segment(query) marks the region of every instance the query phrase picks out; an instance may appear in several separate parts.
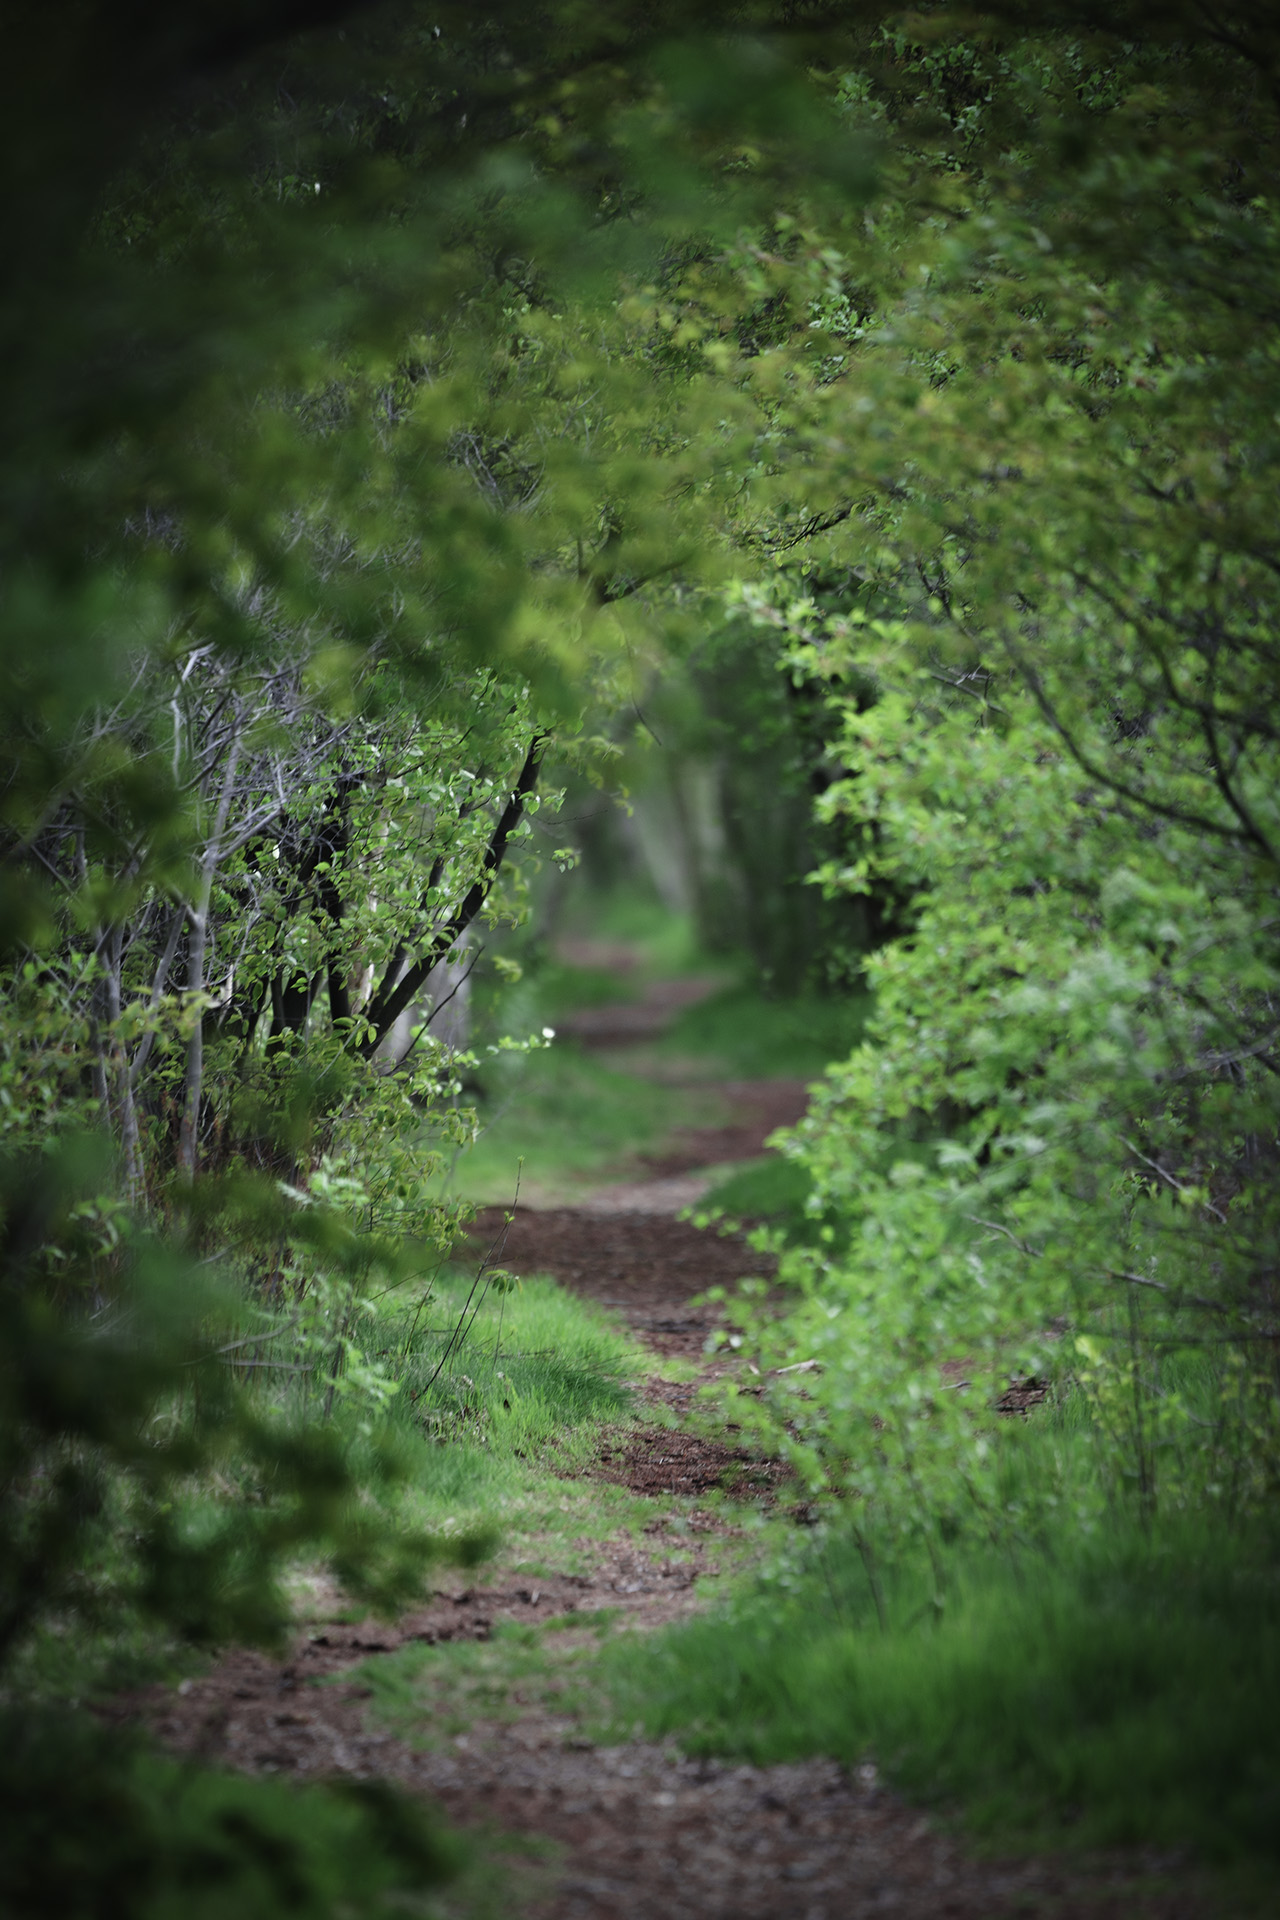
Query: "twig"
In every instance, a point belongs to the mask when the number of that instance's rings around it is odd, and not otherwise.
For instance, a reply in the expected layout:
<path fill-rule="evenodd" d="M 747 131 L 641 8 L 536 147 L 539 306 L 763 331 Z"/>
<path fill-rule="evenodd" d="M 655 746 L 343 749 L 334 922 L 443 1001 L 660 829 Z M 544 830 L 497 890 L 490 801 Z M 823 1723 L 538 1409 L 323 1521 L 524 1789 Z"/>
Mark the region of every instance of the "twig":
<path fill-rule="evenodd" d="M 464 1327 L 469 1309 L 486 1271 L 492 1271 L 495 1253 L 504 1252 L 510 1225 L 514 1217 L 514 1210 L 517 1205 L 523 1159 L 518 1161 L 512 1211 L 506 1215 L 502 1228 L 482 1260 L 453 1332 L 432 1375 L 421 1390 L 425 1394 L 434 1384 L 451 1354 L 460 1347 L 471 1326 Z M 471 1315 L 472 1325 L 488 1290 L 487 1283 Z"/>
<path fill-rule="evenodd" d="M 1181 1194 L 1188 1191 L 1177 1178 L 1143 1152 L 1130 1140 L 1125 1136 L 1121 1136 L 1124 1145 L 1140 1160 L 1160 1177 L 1175 1191 Z M 1226 1224 L 1226 1215 L 1205 1197 L 1202 1204 L 1222 1224 Z"/>
<path fill-rule="evenodd" d="M 311 1375 L 315 1369 L 309 1366 L 269 1360 L 260 1360 L 237 1361 L 236 1365 L 248 1368 L 262 1368 L 280 1371 L 289 1371 Z"/>
<path fill-rule="evenodd" d="M 431 1022 L 450 1002 L 466 983 L 485 950 L 483 946 L 479 946 L 459 980 L 445 997 L 433 1005 L 414 1035 L 400 1060 L 395 1063 L 393 1072 L 398 1072 L 404 1067 L 410 1056 L 428 1030 Z"/>
<path fill-rule="evenodd" d="M 1208 1300 L 1198 1295 L 1185 1292 L 1148 1276 L 1142 1276 L 1126 1271 L 1102 1269 L 1108 1278 L 1131 1285 L 1158 1291 L 1176 1301 L 1186 1300 L 1206 1311 L 1221 1314 L 1230 1314 L 1232 1309 L 1222 1303 Z"/>
<path fill-rule="evenodd" d="M 1158 1291 L 1176 1301 L 1186 1300 L 1206 1311 L 1227 1315 L 1232 1311 L 1228 1306 L 1172 1287 L 1151 1277 L 1138 1275 L 1127 1271 L 1103 1268 L 1104 1275 L 1113 1280 Z M 1005 1236 L 1025 1255 L 1032 1258 L 1042 1257 L 1041 1250 L 1032 1247 L 1004 1226 L 975 1216 L 965 1215 L 971 1223 Z M 1155 1171 L 1164 1172 L 1157 1167 Z"/>
<path fill-rule="evenodd" d="M 1009 1239 L 1021 1253 L 1030 1258 L 1041 1258 L 1041 1250 L 1031 1246 L 1004 1226 L 975 1216 L 965 1215 L 971 1223 L 995 1232 Z"/>
<path fill-rule="evenodd" d="M 205 1357 L 216 1357 L 283 1337 L 293 1331 L 299 1325 L 300 1315 L 296 1313 L 288 1323 L 280 1327 L 230 1343 L 214 1350 L 212 1354 Z"/>

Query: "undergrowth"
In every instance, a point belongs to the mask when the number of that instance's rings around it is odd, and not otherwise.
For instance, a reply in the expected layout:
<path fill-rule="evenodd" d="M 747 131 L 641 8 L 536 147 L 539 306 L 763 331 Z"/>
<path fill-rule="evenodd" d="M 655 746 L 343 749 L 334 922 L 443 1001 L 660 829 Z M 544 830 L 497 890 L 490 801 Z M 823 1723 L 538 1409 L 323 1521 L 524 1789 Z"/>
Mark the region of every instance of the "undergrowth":
<path fill-rule="evenodd" d="M 547 1445 L 587 1425 L 624 1416 L 633 1404 L 630 1383 L 642 1368 L 642 1358 L 628 1334 L 602 1311 L 545 1277 L 521 1280 L 499 1268 L 481 1266 L 471 1273 L 455 1271 L 439 1280 L 431 1296 L 385 1329 L 401 1386 L 393 1404 L 398 1419 L 411 1421 L 434 1438 L 471 1441 L 502 1457 L 534 1457 Z"/>
<path fill-rule="evenodd" d="M 380 1411 L 338 1404 L 327 1428 L 352 1472 L 374 1487 L 376 1465 L 393 1454 L 399 1465 L 394 1485 L 382 1495 L 392 1525 L 437 1536 L 450 1559 L 473 1565 L 503 1542 L 509 1556 L 552 1554 L 569 1569 L 583 1557 L 578 1543 L 637 1525 L 646 1504 L 620 1487 L 587 1484 L 568 1477 L 595 1454 L 601 1432 L 634 1419 L 634 1383 L 650 1362 L 613 1318 L 544 1277 L 520 1281 L 487 1263 L 467 1271 L 448 1267 L 407 1300 L 393 1293 L 366 1326 L 367 1353 L 396 1387 Z M 74 1624 L 56 1617 L 38 1626 L 16 1657 L 12 1675 L 24 1698 L 75 1704 L 148 1682 L 177 1681 L 208 1656 L 161 1629 L 129 1599 L 137 1577 L 124 1544 L 129 1509 L 110 1488 L 79 1578 L 81 1615 Z M 194 1476 L 175 1496 L 174 1518 L 185 1532 L 200 1538 L 216 1527 L 229 1490 L 260 1504 L 264 1492 L 244 1462 L 230 1456 L 213 1476 Z M 287 1376 L 276 1392 L 276 1410 L 298 1412 L 298 1386 Z"/>
<path fill-rule="evenodd" d="M 0 1909 L 15 1914 L 130 1916 L 130 1920 L 219 1920 L 233 1912 L 243 1920 L 274 1920 L 285 1911 L 301 1920 L 330 1920 L 337 1913 L 364 1920 L 413 1911 L 428 1920 L 445 1912 L 431 1894 L 450 1881 L 474 1918 L 495 1911 L 484 1871 L 458 1879 L 469 1850 L 440 1826 L 419 1803 L 376 1780 L 295 1786 L 204 1768 L 149 1752 L 142 1742 L 72 1713 L 38 1717 L 10 1709 L 0 1721 L 0 1781 L 6 1818 L 5 1843 L 0 1850 Z"/>
<path fill-rule="evenodd" d="M 1175 1513 L 1151 1525 L 1114 1508 L 1089 1518 L 1065 1501 L 1047 1530 L 998 1545 L 973 1537 L 928 1552 L 881 1529 L 857 1533 L 844 1515 L 754 1583 L 729 1611 L 702 1617 L 604 1660 L 615 1728 L 676 1737 L 692 1752 L 731 1754 L 761 1765 L 821 1753 L 851 1764 L 870 1760 L 914 1799 L 958 1810 L 969 1831 L 996 1844 L 1099 1846 L 1142 1844 L 1182 1850 L 1255 1881 L 1280 1867 L 1280 1534 L 1274 1525 L 1230 1528 L 1203 1514 Z M 1024 1486 L 1049 1477 L 1048 1451 L 1074 1448 L 1083 1474 L 1088 1434 L 1057 1431 L 1050 1413 L 1014 1437 L 1026 1452 Z"/>
<path fill-rule="evenodd" d="M 790 1235 L 801 1235 L 808 1225 L 805 1204 L 812 1190 L 812 1184 L 803 1166 L 771 1153 L 739 1165 L 711 1188 L 697 1209 L 699 1215 L 717 1213 L 744 1219 L 766 1219 L 783 1228 Z"/>
<path fill-rule="evenodd" d="M 406 1522 L 426 1526 L 448 1538 L 501 1548 L 505 1568 L 539 1577 L 588 1571 L 597 1543 L 623 1535 L 635 1536 L 665 1518 L 679 1538 L 685 1500 L 660 1501 L 589 1475 L 604 1437 L 642 1420 L 647 1427 L 674 1424 L 674 1416 L 662 1405 L 639 1407 L 635 1389 L 642 1376 L 653 1371 L 656 1362 L 608 1312 L 542 1276 L 520 1281 L 500 1271 L 452 1269 L 438 1278 L 430 1298 L 383 1324 L 384 1360 L 398 1376 L 399 1388 L 387 1406 L 386 1427 L 417 1457 L 404 1507 Z M 755 1542 L 745 1548 L 737 1539 L 723 1543 L 722 1561 L 759 1557 Z M 662 1372 L 679 1375 L 691 1369 L 678 1359 L 663 1363 Z M 704 1492 L 696 1504 L 715 1505 L 719 1495 Z"/>

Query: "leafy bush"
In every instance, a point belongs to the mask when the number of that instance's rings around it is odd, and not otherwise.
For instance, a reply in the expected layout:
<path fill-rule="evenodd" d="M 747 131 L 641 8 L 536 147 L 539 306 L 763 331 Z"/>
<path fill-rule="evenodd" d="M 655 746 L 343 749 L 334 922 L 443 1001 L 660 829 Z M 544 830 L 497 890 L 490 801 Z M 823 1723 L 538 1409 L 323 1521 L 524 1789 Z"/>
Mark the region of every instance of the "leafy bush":
<path fill-rule="evenodd" d="M 292 1558 L 305 1549 L 325 1553 L 352 1595 L 387 1609 L 419 1592 L 424 1571 L 442 1553 L 467 1556 L 466 1538 L 445 1541 L 394 1520 L 386 1508 L 407 1467 L 390 1430 L 369 1436 L 357 1474 L 341 1429 L 288 1415 L 237 1386 L 225 1360 L 237 1301 L 210 1285 L 208 1270 L 160 1244 L 137 1238 L 95 1314 L 60 1302 L 44 1271 L 74 1212 L 85 1168 L 69 1150 L 4 1169 L 0 1269 L 0 1661 L 9 1660 L 43 1619 L 139 1612 L 180 1638 L 205 1645 L 235 1638 L 278 1640 L 291 1617 L 280 1579 Z M 103 1560 L 104 1532 L 118 1548 Z"/>
<path fill-rule="evenodd" d="M 893 887 L 912 900 L 911 924 L 866 961 L 875 1005 L 860 1043 L 833 1069 L 787 1149 L 812 1183 L 811 1210 L 843 1220 L 842 1235 L 787 1257 L 795 1311 L 754 1328 L 764 1357 L 822 1364 L 771 1389 L 773 1411 L 812 1481 L 854 1490 L 936 1543 L 957 1526 L 1004 1527 L 990 1409 L 1014 1372 L 1052 1378 L 1089 1400 L 1102 1484 L 1129 1490 L 1146 1516 L 1200 1502 L 1228 1514 L 1265 1504 L 1280 1472 L 1276 1273 L 1280 1268 L 1280 1058 L 1276 1044 L 1280 760 L 1271 712 L 1277 667 L 1275 366 L 1258 300 L 1278 275 L 1273 198 L 1280 134 L 1247 58 L 1165 42 L 983 41 L 901 29 L 845 88 L 851 115 L 894 135 L 898 187 L 874 231 L 810 229 L 764 267 L 749 251 L 724 269 L 744 305 L 771 287 L 782 332 L 759 375 L 766 412 L 787 367 L 792 459 L 759 504 L 843 499 L 848 448 L 858 447 L 860 503 L 839 514 L 820 553 L 771 579 L 743 579 L 730 601 L 777 638 L 781 670 L 822 693 L 838 720 L 820 810 L 851 836 L 819 876 L 837 894 Z M 1088 162 L 1064 176 L 1043 144 L 1069 123 Z M 1179 1384 L 1196 1356 L 1208 1365 L 1213 1391 L 1192 1401 Z M 911 193 L 935 196 L 929 220 L 906 217 Z M 1139 136 L 1129 103 L 1141 96 L 1154 116 Z M 1252 198 L 1223 185 L 1238 164 Z"/>

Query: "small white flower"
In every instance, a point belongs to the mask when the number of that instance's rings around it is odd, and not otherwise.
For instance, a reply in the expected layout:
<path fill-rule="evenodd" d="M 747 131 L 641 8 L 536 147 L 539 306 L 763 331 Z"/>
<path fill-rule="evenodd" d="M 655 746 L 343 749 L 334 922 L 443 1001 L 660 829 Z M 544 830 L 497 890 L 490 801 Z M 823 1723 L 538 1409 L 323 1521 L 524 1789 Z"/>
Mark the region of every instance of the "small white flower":
<path fill-rule="evenodd" d="M 547 1040 L 552 1040 L 555 1036 L 555 1032 L 554 1028 L 545 1025 L 542 1029 L 542 1037 Z"/>

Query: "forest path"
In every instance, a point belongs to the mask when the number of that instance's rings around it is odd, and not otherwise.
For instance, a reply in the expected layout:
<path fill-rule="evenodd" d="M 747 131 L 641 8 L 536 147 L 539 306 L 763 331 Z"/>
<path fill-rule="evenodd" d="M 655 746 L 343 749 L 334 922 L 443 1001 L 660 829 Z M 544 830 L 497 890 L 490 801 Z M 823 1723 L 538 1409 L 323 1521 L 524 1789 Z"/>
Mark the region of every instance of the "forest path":
<path fill-rule="evenodd" d="M 697 1296 L 763 1267 L 742 1238 L 703 1233 L 674 1217 L 698 1165 L 754 1156 L 801 1089 L 785 1083 L 744 1083 L 730 1123 L 746 1151 L 727 1155 L 725 1129 L 693 1130 L 670 1154 L 692 1163 L 598 1192 L 579 1207 L 516 1208 L 498 1258 L 515 1273 L 548 1273 L 621 1316 L 655 1363 L 638 1390 L 654 1417 L 606 1436 L 593 1460 L 564 1469 L 577 1482 L 622 1485 L 653 1502 L 654 1518 L 637 1530 L 574 1538 L 556 1571 L 554 1542 L 538 1575 L 500 1559 L 471 1584 L 458 1577 L 392 1626 L 349 1618 L 336 1594 L 314 1593 L 310 1622 L 284 1663 L 247 1651 L 228 1652 L 207 1675 L 121 1702 L 121 1712 L 143 1717 L 166 1746 L 249 1771 L 393 1780 L 436 1801 L 452 1823 L 482 1835 L 481 1859 L 514 1876 L 496 1909 L 529 1920 L 1006 1920 L 1034 1915 L 1046 1920 L 1192 1920 L 1199 1909 L 1144 1887 L 1144 1861 L 977 1860 L 932 1820 L 881 1788 L 873 1766 L 850 1772 L 821 1757 L 762 1767 L 684 1756 L 674 1744 L 598 1736 L 590 1668 L 604 1634 L 622 1649 L 627 1634 L 666 1626 L 707 1605 L 718 1575 L 751 1551 L 750 1512 L 787 1507 L 786 1469 L 751 1453 L 731 1427 L 716 1434 L 693 1408 L 698 1388 L 737 1362 L 705 1350 L 717 1313 Z M 494 1208 L 476 1221 L 478 1246 L 502 1239 L 503 1211 Z M 474 1889 L 443 1911 L 472 1914 Z"/>

